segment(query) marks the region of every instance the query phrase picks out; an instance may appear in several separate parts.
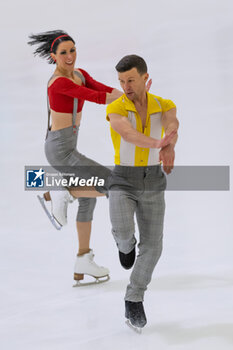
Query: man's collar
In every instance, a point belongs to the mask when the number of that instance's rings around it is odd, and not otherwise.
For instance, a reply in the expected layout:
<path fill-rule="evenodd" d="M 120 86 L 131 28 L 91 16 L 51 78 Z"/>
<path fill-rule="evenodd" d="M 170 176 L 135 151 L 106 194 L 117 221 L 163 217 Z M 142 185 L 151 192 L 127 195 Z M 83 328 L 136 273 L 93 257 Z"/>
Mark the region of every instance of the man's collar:
<path fill-rule="evenodd" d="M 137 112 L 136 108 L 134 104 L 131 100 L 127 98 L 126 94 L 123 94 L 122 99 L 123 104 L 124 102 L 124 106 L 126 110 L 131 111 Z"/>
<path fill-rule="evenodd" d="M 147 102 L 148 110 L 149 114 L 152 114 L 156 113 L 161 112 L 161 109 L 154 95 L 153 95 L 148 92 L 147 93 Z M 129 111 L 137 112 L 136 108 L 133 102 L 129 99 L 127 97 L 124 93 L 122 97 L 122 102 L 124 102 L 125 109 Z"/>
<path fill-rule="evenodd" d="M 161 112 L 161 107 L 158 103 L 158 101 L 153 94 L 151 94 L 147 92 L 147 98 L 148 108 L 148 112 L 150 115 L 156 113 Z"/>

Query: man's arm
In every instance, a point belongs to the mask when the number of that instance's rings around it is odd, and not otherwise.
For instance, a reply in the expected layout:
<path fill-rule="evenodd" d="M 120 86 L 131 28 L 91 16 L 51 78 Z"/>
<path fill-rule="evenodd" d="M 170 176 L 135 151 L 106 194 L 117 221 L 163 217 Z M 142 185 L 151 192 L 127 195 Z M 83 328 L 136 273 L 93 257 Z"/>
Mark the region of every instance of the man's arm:
<path fill-rule="evenodd" d="M 179 127 L 179 121 L 177 120 L 176 113 L 176 108 L 173 108 L 168 111 L 163 113 L 162 118 L 162 127 L 163 125 L 165 131 L 165 135 L 170 133 L 174 131 L 176 131 L 176 133 L 172 139 L 169 145 L 166 146 L 161 149 L 159 155 L 160 159 L 163 163 L 163 167 L 164 171 L 168 174 L 171 173 L 172 170 L 174 166 L 175 153 L 174 148 L 178 138 L 177 131 Z"/>
<path fill-rule="evenodd" d="M 124 140 L 135 145 L 139 147 L 146 148 L 160 148 L 164 147 L 169 144 L 171 140 L 175 135 L 175 131 L 171 133 L 166 135 L 162 140 L 158 140 L 151 137 L 145 135 L 133 128 L 131 124 L 126 117 L 116 114 L 110 114 L 108 115 L 110 120 L 111 126 Z"/>

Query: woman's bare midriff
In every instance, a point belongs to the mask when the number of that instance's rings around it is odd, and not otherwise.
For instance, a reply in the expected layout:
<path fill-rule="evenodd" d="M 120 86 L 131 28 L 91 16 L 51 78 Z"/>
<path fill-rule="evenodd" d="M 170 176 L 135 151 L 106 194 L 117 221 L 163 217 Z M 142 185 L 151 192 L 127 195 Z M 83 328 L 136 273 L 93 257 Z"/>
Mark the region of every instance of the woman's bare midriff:
<path fill-rule="evenodd" d="M 62 113 L 51 110 L 51 118 L 52 122 L 51 131 L 53 131 L 65 128 L 72 126 L 72 113 Z M 81 117 L 82 116 L 82 112 L 79 112 L 78 114 L 77 112 L 75 124 L 78 126 L 80 125 Z"/>

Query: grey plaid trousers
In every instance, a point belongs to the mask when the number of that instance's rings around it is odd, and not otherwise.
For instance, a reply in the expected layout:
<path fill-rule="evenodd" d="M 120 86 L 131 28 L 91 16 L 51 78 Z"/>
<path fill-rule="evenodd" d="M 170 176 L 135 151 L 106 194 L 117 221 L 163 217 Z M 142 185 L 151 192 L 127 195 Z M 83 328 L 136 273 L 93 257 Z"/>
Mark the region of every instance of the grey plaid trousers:
<path fill-rule="evenodd" d="M 159 165 L 154 166 L 142 167 L 115 166 L 110 181 L 110 190 L 109 194 L 110 208 L 110 217 L 112 225 L 112 233 L 116 242 L 118 249 L 122 252 L 127 254 L 132 250 L 137 242 L 135 236 L 134 214 L 136 216 L 139 232 L 138 254 L 130 277 L 130 281 L 126 291 L 125 300 L 134 301 L 134 302 L 143 301 L 145 292 L 149 283 L 150 283 L 153 271 L 162 253 L 163 230 L 164 214 L 165 210 L 164 191 L 166 187 L 166 178 Z"/>

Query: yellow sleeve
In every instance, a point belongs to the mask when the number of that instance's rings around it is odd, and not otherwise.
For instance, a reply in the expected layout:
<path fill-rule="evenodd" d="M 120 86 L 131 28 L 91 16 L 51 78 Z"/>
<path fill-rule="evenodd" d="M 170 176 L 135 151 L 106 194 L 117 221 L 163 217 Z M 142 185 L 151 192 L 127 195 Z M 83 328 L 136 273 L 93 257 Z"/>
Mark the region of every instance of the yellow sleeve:
<path fill-rule="evenodd" d="M 176 108 L 176 106 L 173 101 L 172 101 L 168 99 L 163 99 L 162 97 L 156 96 L 155 96 L 159 101 L 161 105 L 162 109 L 162 112 L 165 112 L 173 108 Z"/>
<path fill-rule="evenodd" d="M 122 102 L 122 97 L 120 97 L 120 98 L 116 100 L 107 106 L 106 111 L 106 118 L 108 122 L 109 120 L 109 114 L 117 114 L 128 117 L 128 113 L 126 109 L 125 108 L 123 100 Z"/>

